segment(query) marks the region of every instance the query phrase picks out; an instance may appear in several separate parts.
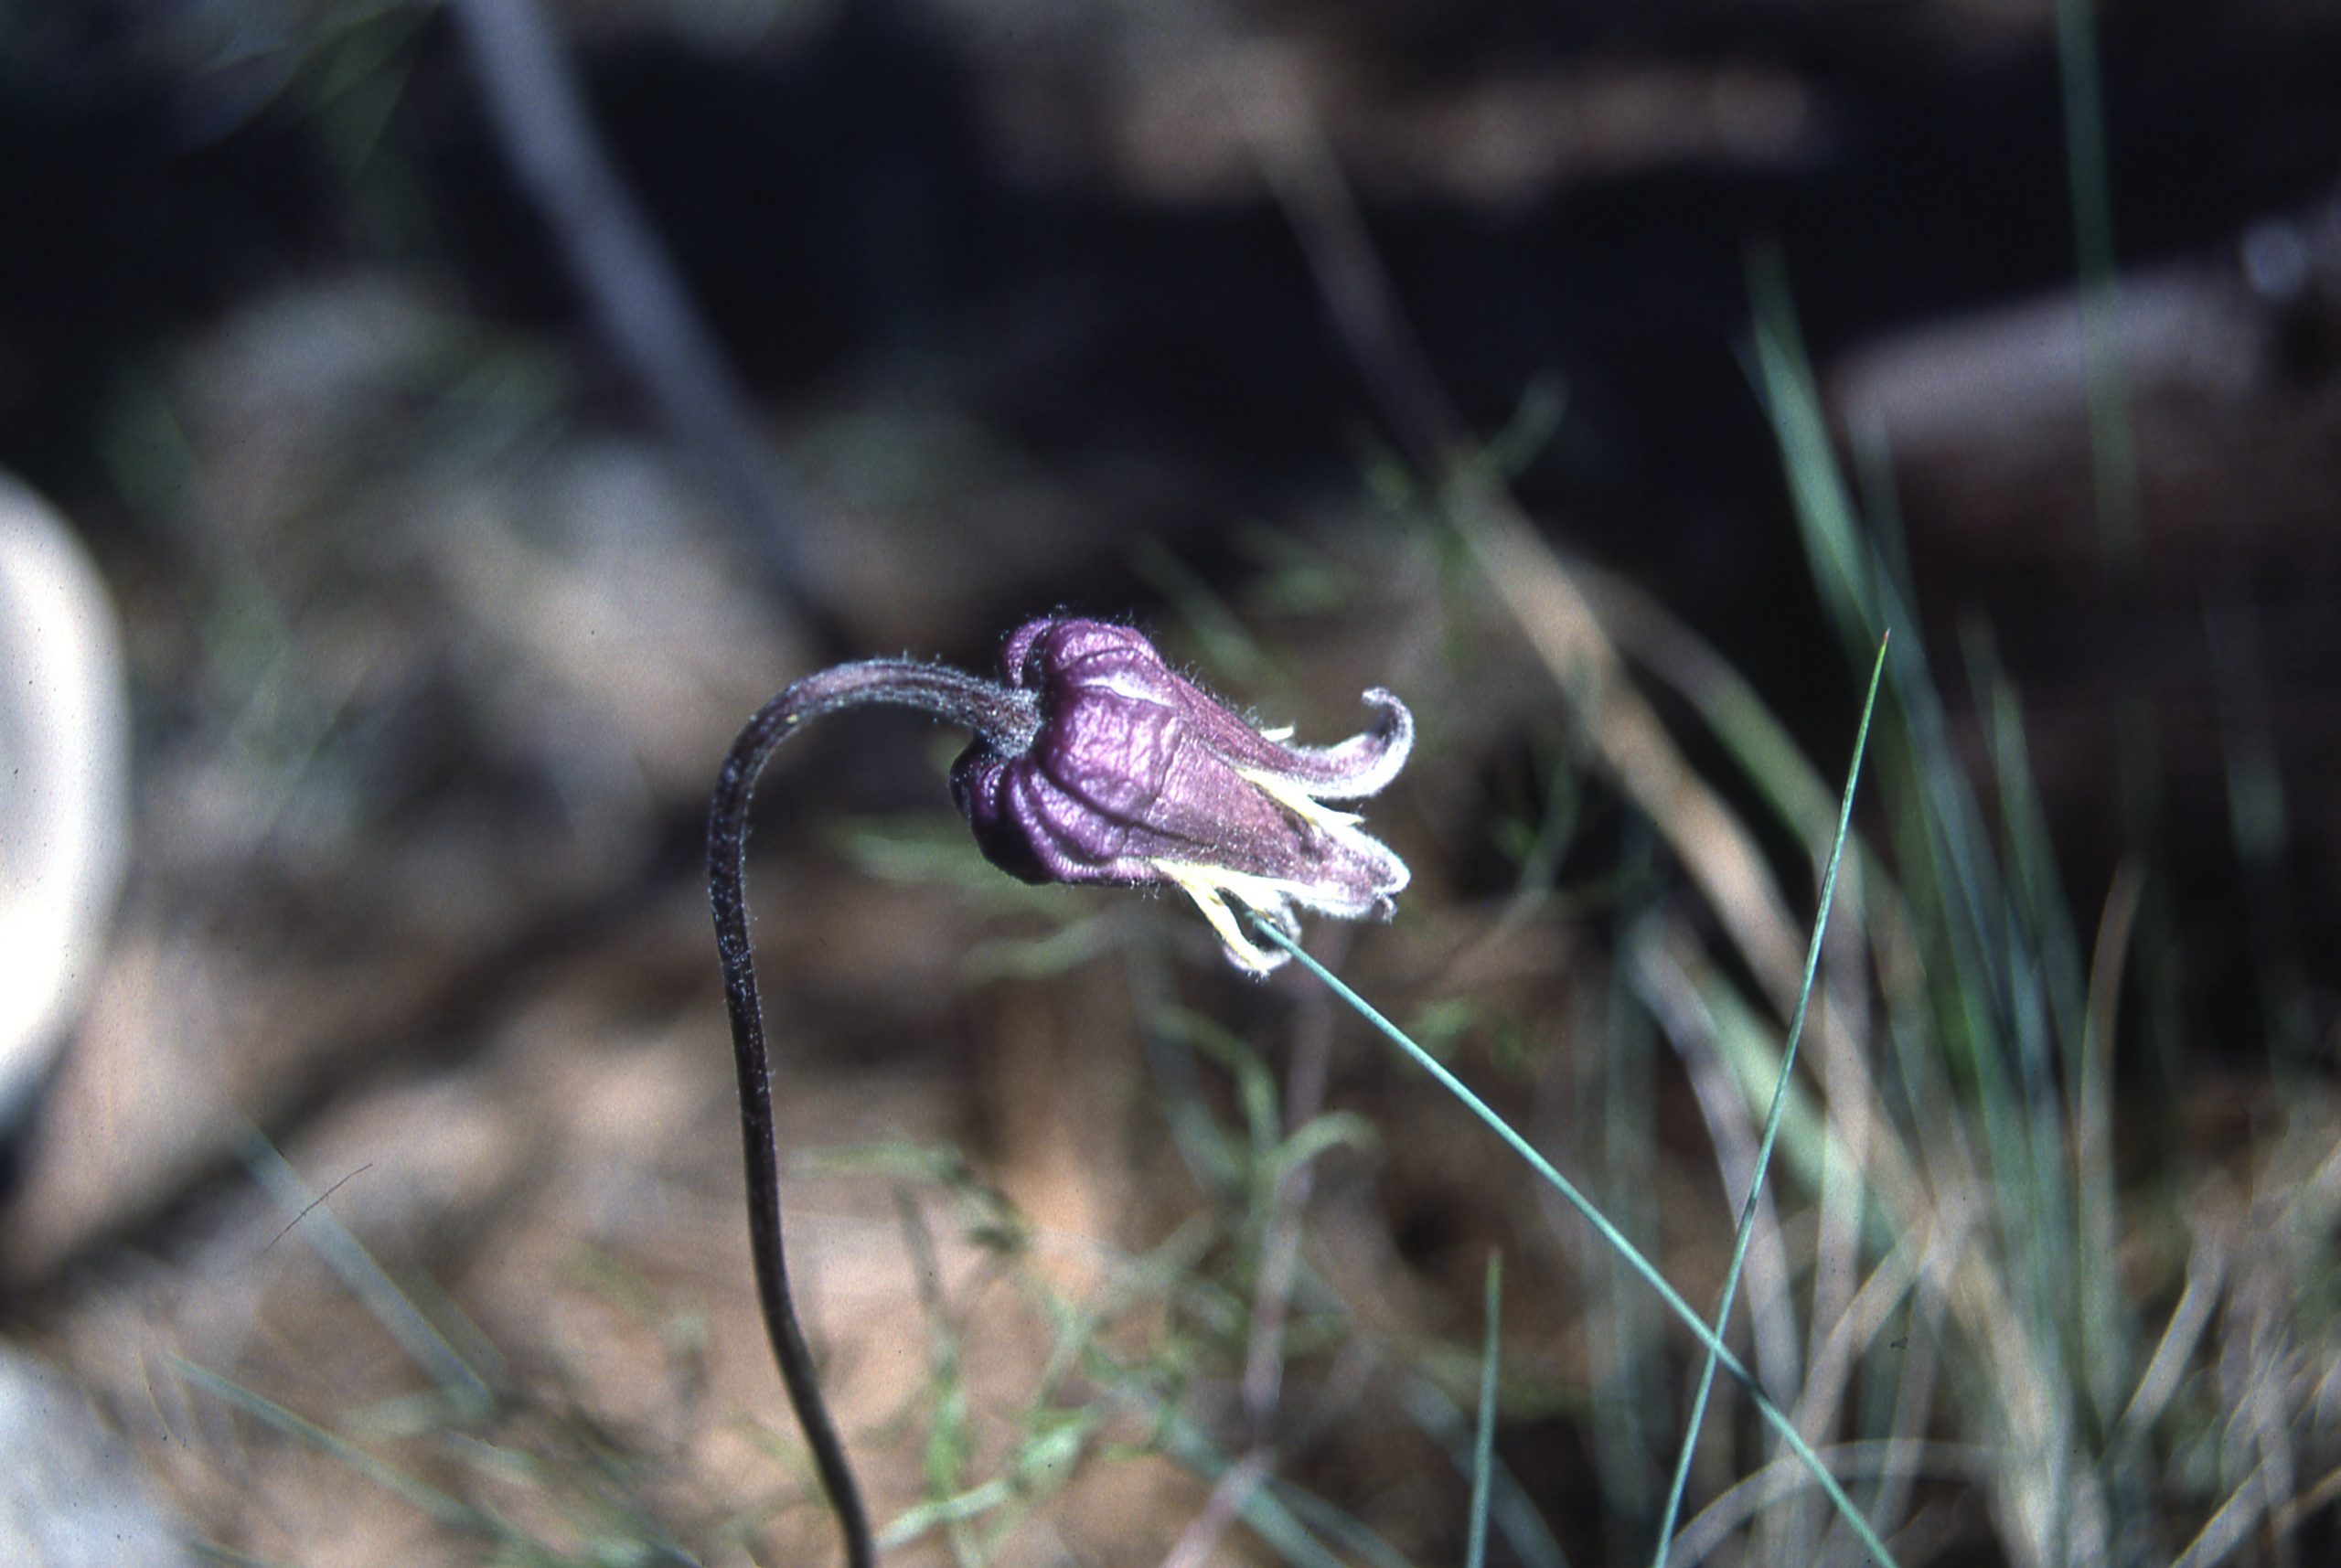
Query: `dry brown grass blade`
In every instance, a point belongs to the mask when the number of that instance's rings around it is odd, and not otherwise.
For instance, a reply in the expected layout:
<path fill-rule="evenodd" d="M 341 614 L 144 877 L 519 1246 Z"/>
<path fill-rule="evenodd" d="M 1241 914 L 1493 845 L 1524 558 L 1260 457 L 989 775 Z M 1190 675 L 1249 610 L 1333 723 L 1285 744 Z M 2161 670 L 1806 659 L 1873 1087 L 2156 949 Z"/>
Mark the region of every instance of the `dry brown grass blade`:
<path fill-rule="evenodd" d="M 1627 679 L 1622 660 L 1572 574 L 1507 499 L 1483 493 L 1460 498 L 1456 508 L 1465 539 L 1485 579 L 1556 686 L 1573 700 L 1595 753 L 1612 778 L 1647 816 L 1699 890 L 1783 1017 L 1792 1008 L 1801 977 L 1802 933 L 1746 827 L 1692 770 L 1653 711 Z"/>

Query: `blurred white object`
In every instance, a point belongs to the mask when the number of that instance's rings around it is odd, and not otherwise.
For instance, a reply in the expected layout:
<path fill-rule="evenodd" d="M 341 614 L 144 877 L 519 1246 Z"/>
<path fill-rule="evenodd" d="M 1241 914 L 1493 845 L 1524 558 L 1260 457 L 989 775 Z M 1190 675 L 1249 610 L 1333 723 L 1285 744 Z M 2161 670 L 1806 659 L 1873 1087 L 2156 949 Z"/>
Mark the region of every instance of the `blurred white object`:
<path fill-rule="evenodd" d="M 192 1568 L 193 1555 L 178 1540 L 179 1530 L 155 1502 L 153 1487 L 130 1447 L 102 1423 L 87 1394 L 59 1368 L 0 1343 L 0 1563 L 53 1568 Z"/>
<path fill-rule="evenodd" d="M 14 479 L 0 474 L 0 1137 L 15 1127 L 54 1059 L 97 974 L 110 916 L 124 871 L 129 833 L 129 739 L 122 645 L 115 612 L 96 568 L 55 510 Z"/>

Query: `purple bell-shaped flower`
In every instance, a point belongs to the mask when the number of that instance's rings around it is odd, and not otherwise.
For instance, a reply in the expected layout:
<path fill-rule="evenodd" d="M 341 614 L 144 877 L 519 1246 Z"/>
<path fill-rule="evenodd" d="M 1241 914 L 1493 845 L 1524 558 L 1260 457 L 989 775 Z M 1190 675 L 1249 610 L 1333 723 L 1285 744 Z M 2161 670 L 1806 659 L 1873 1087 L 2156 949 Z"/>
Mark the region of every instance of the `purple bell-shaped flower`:
<path fill-rule="evenodd" d="M 1285 744 L 1286 731 L 1266 732 L 1170 669 L 1148 639 L 1129 627 L 1074 618 L 1031 621 L 1008 639 L 1003 658 L 1009 687 L 1037 699 L 1038 728 L 1019 750 L 981 736 L 953 765 L 951 790 L 988 859 L 1028 882 L 1173 883 L 1194 900 L 1241 968 L 1262 974 L 1285 961 L 1284 952 L 1256 944 L 1228 904 L 1230 898 L 1297 937 L 1296 907 L 1342 918 L 1387 917 L 1410 872 L 1395 853 L 1359 829 L 1359 818 L 1324 804 L 1372 796 L 1394 780 L 1412 749 L 1413 718 L 1395 695 L 1377 688 L 1363 694 L 1380 714 L 1372 729 L 1334 747 L 1312 748 Z"/>

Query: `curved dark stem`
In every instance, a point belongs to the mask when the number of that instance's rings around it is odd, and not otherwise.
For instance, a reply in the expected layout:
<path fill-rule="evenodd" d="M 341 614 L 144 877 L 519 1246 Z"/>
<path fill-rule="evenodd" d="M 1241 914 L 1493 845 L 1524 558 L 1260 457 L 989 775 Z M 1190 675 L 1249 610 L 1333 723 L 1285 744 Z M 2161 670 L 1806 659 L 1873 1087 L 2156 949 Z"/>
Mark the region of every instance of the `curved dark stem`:
<path fill-rule="evenodd" d="M 969 728 L 1007 751 L 1028 747 L 1039 722 L 1034 698 L 949 668 L 903 660 L 875 660 L 834 667 L 797 681 L 771 700 L 747 723 L 724 760 L 711 803 L 709 827 L 709 890 L 738 1071 L 753 1263 L 764 1322 L 784 1384 L 814 1457 L 824 1492 L 839 1518 L 849 1568 L 871 1568 L 874 1551 L 868 1518 L 838 1433 L 820 1392 L 811 1357 L 794 1308 L 786 1270 L 769 1062 L 751 952 L 744 892 L 744 844 L 748 806 L 755 782 L 774 750 L 808 720 L 846 708 L 867 704 L 908 707 Z"/>

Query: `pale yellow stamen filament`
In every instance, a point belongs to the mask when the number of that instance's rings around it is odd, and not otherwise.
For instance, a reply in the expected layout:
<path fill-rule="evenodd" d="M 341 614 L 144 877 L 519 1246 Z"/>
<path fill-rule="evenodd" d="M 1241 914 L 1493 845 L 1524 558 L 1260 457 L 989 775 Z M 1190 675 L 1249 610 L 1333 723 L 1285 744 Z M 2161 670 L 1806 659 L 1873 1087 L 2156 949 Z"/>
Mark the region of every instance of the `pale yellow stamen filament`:
<path fill-rule="evenodd" d="M 1237 768 L 1237 773 L 1306 822 L 1335 834 L 1361 824 L 1363 817 L 1357 815 L 1335 810 L 1307 793 L 1303 787 L 1286 777 L 1256 769 Z"/>
<path fill-rule="evenodd" d="M 1232 896 L 1250 908 L 1272 918 L 1287 909 L 1294 885 L 1274 879 L 1194 863 L 1158 860 L 1152 865 L 1192 898 L 1228 949 L 1230 957 L 1241 966 L 1255 973 L 1267 973 L 1283 961 L 1285 955 L 1263 950 L 1249 938 L 1224 895 Z"/>

